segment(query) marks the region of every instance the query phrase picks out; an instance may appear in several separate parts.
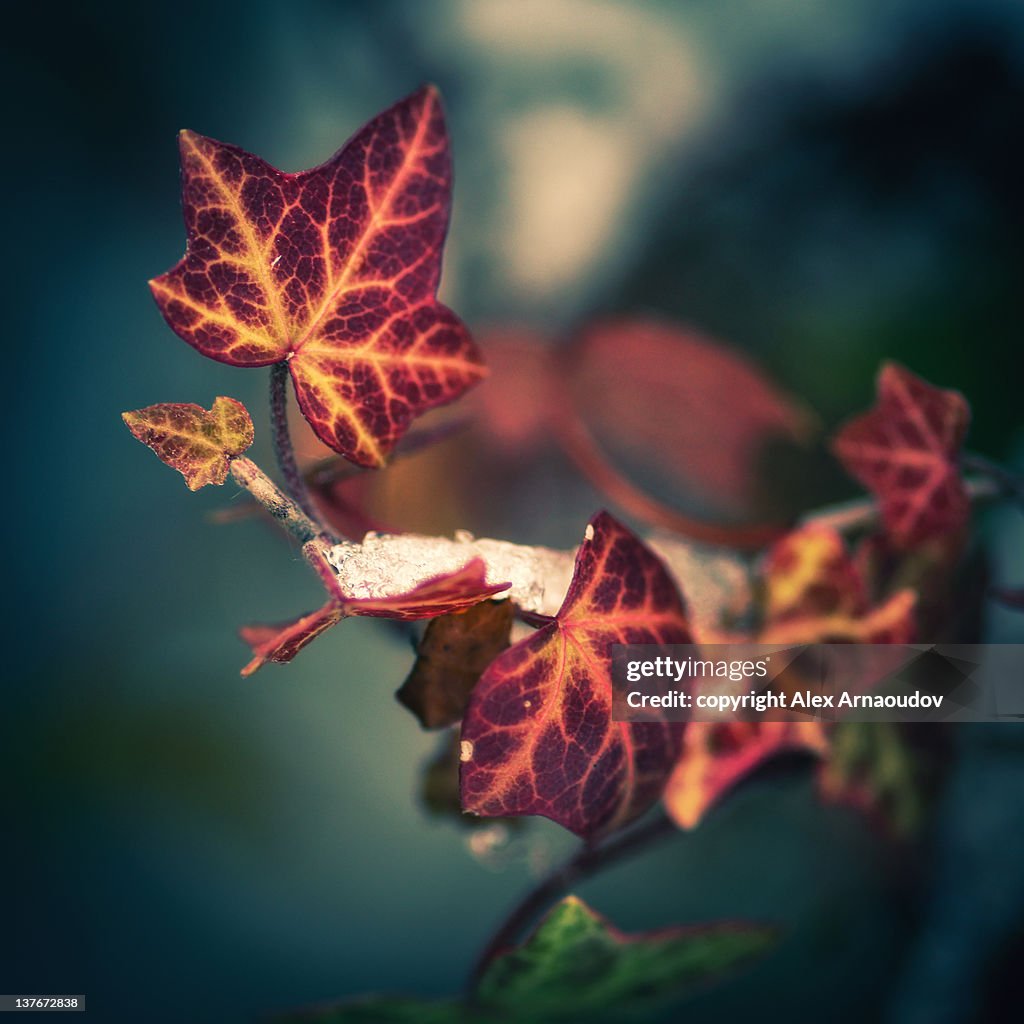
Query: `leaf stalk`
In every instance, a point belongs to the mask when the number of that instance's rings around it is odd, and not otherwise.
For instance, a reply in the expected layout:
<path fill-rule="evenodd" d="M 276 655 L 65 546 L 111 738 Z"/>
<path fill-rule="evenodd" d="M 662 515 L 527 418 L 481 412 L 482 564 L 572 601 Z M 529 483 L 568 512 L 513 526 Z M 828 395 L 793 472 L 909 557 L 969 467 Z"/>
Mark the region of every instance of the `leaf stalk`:
<path fill-rule="evenodd" d="M 468 987 L 471 999 L 490 964 L 519 938 L 523 932 L 572 886 L 630 857 L 643 852 L 658 842 L 681 832 L 664 812 L 660 810 L 655 815 L 628 830 L 616 833 L 595 844 L 586 844 L 553 870 L 525 895 L 504 920 L 484 947 L 471 972 Z"/>
<path fill-rule="evenodd" d="M 297 463 L 288 425 L 287 412 L 287 382 L 289 374 L 287 362 L 278 362 L 271 367 L 270 378 L 270 414 L 273 445 L 276 459 L 285 482 L 285 489 L 291 499 L 309 519 L 319 523 L 319 517 Z M 325 532 L 322 524 L 317 532 Z"/>

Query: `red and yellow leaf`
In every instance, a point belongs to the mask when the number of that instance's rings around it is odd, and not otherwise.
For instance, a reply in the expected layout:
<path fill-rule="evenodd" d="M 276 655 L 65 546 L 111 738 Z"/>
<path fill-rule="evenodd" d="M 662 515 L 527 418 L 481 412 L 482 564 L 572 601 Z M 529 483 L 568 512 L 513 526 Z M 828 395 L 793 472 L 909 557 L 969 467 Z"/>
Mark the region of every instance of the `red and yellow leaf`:
<path fill-rule="evenodd" d="M 845 612 L 796 619 L 766 627 L 761 634 L 760 641 L 766 643 L 780 643 L 790 645 L 821 643 L 907 644 L 913 642 L 916 634 L 914 611 L 917 604 L 917 595 L 911 589 L 904 589 L 893 594 L 881 604 L 862 615 L 855 615 Z"/>
<path fill-rule="evenodd" d="M 810 524 L 788 534 L 773 545 L 766 556 L 762 572 L 765 585 L 764 616 L 773 623 L 808 614 L 820 614 L 842 610 L 857 612 L 866 605 L 866 597 L 861 576 L 846 550 L 842 537 L 832 528 Z"/>
<path fill-rule="evenodd" d="M 223 484 L 232 458 L 242 454 L 253 443 L 254 429 L 248 410 L 237 400 L 223 396 L 216 398 L 209 412 L 192 403 L 164 403 L 121 414 L 133 436 L 153 450 L 164 463 L 177 470 L 184 476 L 189 489 L 196 490 L 208 484 Z"/>
<path fill-rule="evenodd" d="M 438 93 L 428 86 L 376 117 L 322 166 L 288 175 L 244 150 L 186 131 L 180 137 L 187 252 L 176 266 L 151 282 L 152 291 L 170 327 L 199 352 L 228 365 L 252 367 L 287 361 L 302 411 L 325 444 L 362 466 L 379 466 L 416 415 L 453 400 L 484 375 L 479 354 L 462 322 L 435 299 L 449 215 L 451 180 L 448 140 Z"/>
<path fill-rule="evenodd" d="M 486 816 L 544 815 L 585 838 L 610 832 L 642 813 L 658 798 L 681 748 L 682 723 L 612 721 L 611 644 L 692 643 L 680 594 L 662 564 L 635 536 L 605 512 L 592 519 L 577 556 L 572 583 L 556 619 L 497 657 L 473 690 L 463 723 L 461 791 L 464 810 Z"/>
<path fill-rule="evenodd" d="M 785 753 L 805 751 L 822 757 L 828 754 L 829 745 L 824 723 L 817 721 L 731 721 L 727 722 L 692 722 L 687 726 L 683 752 L 667 784 L 663 798 L 667 813 L 680 828 L 691 829 L 703 819 L 707 812 L 744 779 L 770 759 Z"/>
<path fill-rule="evenodd" d="M 962 529 L 968 519 L 969 503 L 957 462 L 971 417 L 967 400 L 958 392 L 936 388 L 897 364 L 885 363 L 878 375 L 876 407 L 845 424 L 833 442 L 834 451 L 849 473 L 877 496 L 885 528 L 894 544 L 903 549 L 928 538 L 952 534 Z"/>
<path fill-rule="evenodd" d="M 767 551 L 762 567 L 763 622 L 754 639 L 761 643 L 796 645 L 834 642 L 907 644 L 916 638 L 915 610 L 918 596 L 912 588 L 899 589 L 873 608 L 861 569 L 835 529 L 811 523 L 789 533 Z M 755 721 L 691 722 L 687 727 L 683 751 L 665 790 L 664 801 L 668 813 L 682 829 L 697 826 L 709 809 L 770 759 L 786 752 L 807 751 L 829 763 L 834 726 L 828 722 L 798 719 L 791 721 Z M 797 672 L 795 680 L 783 674 L 773 681 L 773 690 L 804 686 Z"/>
<path fill-rule="evenodd" d="M 918 595 L 910 588 L 899 589 L 876 607 L 871 606 L 861 571 L 847 550 L 841 536 L 832 528 L 811 524 L 787 534 L 768 551 L 763 568 L 765 609 L 763 626 L 757 638 L 760 643 L 806 644 L 824 642 L 911 643 L 915 634 L 914 612 Z"/>

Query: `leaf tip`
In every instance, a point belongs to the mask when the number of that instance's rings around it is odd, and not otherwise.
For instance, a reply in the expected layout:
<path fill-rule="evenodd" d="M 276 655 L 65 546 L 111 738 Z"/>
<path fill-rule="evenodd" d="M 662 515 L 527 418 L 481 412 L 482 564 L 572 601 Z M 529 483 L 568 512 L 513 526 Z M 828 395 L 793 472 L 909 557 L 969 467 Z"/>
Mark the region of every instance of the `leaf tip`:
<path fill-rule="evenodd" d="M 265 664 L 264 659 L 258 656 L 254 656 L 246 665 L 242 667 L 239 674 L 244 678 L 249 678 Z"/>
<path fill-rule="evenodd" d="M 441 105 L 441 93 L 439 87 L 431 82 L 425 82 L 412 95 L 411 99 L 417 99 L 422 101 L 424 105 L 430 104 Z"/>

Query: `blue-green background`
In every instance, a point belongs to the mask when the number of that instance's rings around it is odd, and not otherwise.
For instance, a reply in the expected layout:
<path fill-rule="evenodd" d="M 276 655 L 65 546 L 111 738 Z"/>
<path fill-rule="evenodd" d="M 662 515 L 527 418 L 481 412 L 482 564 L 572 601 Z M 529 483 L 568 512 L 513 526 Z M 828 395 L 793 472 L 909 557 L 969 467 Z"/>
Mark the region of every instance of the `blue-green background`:
<path fill-rule="evenodd" d="M 1010 462 L 1021 455 L 1022 128 L 1024 7 L 994 0 L 754 0 L 630 3 L 605 0 L 249 3 L 26 6 L 5 15 L 3 68 L 6 612 L 0 736 L 0 992 L 84 992 L 92 1021 L 231 1022 L 327 998 L 377 990 L 440 994 L 456 990 L 477 948 L 539 864 L 570 845 L 555 826 L 539 821 L 493 864 L 473 856 L 459 827 L 429 819 L 415 798 L 415 778 L 435 743 L 391 697 L 412 660 L 407 642 L 375 624 L 345 623 L 288 667 L 240 680 L 239 623 L 287 617 L 314 605 L 318 588 L 296 553 L 256 521 L 213 527 L 205 514 L 240 500 L 234 487 L 191 494 L 122 428 L 119 412 L 159 401 L 209 401 L 226 393 L 262 410 L 267 376 L 202 360 L 163 325 L 144 282 L 176 261 L 183 247 L 174 134 L 184 126 L 239 144 L 292 171 L 324 159 L 363 121 L 428 79 L 441 87 L 449 113 L 457 180 L 445 295 L 473 326 L 513 319 L 556 332 L 594 313 L 653 312 L 681 319 L 748 351 L 830 423 L 867 404 L 878 359 L 892 356 L 973 400 L 972 446 Z M 898 853 L 851 812 L 818 806 L 806 771 L 757 781 L 699 831 L 582 887 L 583 895 L 626 930 L 747 916 L 784 926 L 779 953 L 693 1002 L 692 1020 L 1015 1020 L 1011 984 L 1024 944 L 1024 726 L 959 733 L 953 777 L 934 828 L 913 853 Z M 517 498 L 501 527 L 511 536 L 569 545 L 598 498 L 566 483 L 563 499 L 542 482 Z M 999 580 L 1024 581 L 1021 516 L 1007 511 L 982 523 Z M 989 608 L 989 637 L 1021 640 L 1019 618 Z M 254 453 L 269 463 L 264 429 Z"/>

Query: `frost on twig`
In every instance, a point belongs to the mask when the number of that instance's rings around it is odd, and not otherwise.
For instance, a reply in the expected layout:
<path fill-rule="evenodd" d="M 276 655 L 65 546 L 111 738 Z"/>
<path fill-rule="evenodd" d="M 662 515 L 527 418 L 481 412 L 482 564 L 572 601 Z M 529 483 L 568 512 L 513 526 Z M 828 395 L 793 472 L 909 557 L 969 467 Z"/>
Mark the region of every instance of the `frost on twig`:
<path fill-rule="evenodd" d="M 341 589 L 352 598 L 379 598 L 401 594 L 434 577 L 458 570 L 476 556 L 485 559 L 487 583 L 511 581 L 510 589 L 496 597 L 509 598 L 526 611 L 555 616 L 569 587 L 576 552 L 520 545 L 505 541 L 481 538 L 460 530 L 451 538 L 409 534 L 391 535 L 367 534 L 361 543 L 340 543 L 327 551 L 328 558 L 336 571 Z M 749 601 L 749 577 L 746 563 L 740 556 L 666 535 L 656 535 L 647 540 L 678 583 L 696 627 L 718 621 L 723 609 L 737 610 Z"/>
<path fill-rule="evenodd" d="M 377 598 L 401 594 L 434 577 L 458 570 L 475 557 L 484 558 L 487 583 L 511 582 L 511 588 L 496 597 L 511 599 L 524 610 L 549 615 L 557 612 L 571 580 L 574 554 L 541 547 L 530 547 L 492 539 L 478 539 L 460 530 L 453 539 L 409 534 L 395 535 L 367 534 L 361 544 L 342 543 L 328 550 L 328 557 L 337 572 L 341 589 L 351 598 Z"/>

